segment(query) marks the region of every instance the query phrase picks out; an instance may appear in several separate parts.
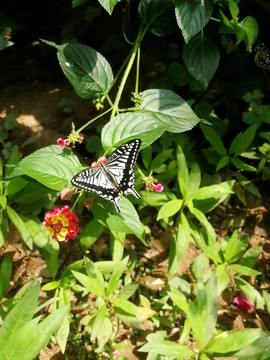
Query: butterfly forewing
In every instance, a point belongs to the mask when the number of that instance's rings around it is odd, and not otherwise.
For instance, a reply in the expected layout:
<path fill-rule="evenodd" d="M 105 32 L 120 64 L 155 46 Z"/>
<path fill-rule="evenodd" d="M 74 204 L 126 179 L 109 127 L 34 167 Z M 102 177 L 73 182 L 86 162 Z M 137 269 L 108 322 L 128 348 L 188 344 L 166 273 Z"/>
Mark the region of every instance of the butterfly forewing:
<path fill-rule="evenodd" d="M 141 140 L 135 139 L 124 144 L 117 148 L 110 156 L 105 164 L 101 164 L 99 168 L 90 168 L 82 171 L 73 177 L 71 181 L 72 185 L 85 190 L 95 192 L 101 197 L 114 203 L 117 211 L 121 211 L 118 204 L 121 198 L 121 193 L 134 195 L 135 197 L 139 198 L 139 194 L 134 190 L 134 173 L 133 168 L 137 158 L 141 143 Z"/>

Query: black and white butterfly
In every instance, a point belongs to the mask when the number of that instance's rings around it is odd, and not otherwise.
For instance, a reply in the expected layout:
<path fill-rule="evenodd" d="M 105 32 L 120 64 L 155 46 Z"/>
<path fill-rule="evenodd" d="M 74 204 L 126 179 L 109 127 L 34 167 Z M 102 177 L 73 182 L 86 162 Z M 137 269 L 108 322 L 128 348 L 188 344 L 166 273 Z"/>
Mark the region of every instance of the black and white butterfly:
<path fill-rule="evenodd" d="M 71 183 L 76 187 L 88 191 L 94 192 L 103 198 L 110 201 L 114 204 L 117 211 L 120 212 L 119 202 L 122 194 L 126 195 L 131 194 L 138 198 L 140 197 L 134 188 L 134 172 L 133 168 L 137 158 L 140 149 L 141 141 L 140 139 L 134 139 L 123 144 L 114 151 L 112 153 L 107 160 L 105 164 L 98 162 L 99 167 L 89 168 L 80 172 L 72 178 Z"/>
<path fill-rule="evenodd" d="M 264 70 L 270 71 L 270 52 L 263 42 L 259 41 L 257 41 L 257 43 L 254 49 L 254 61 L 256 65 Z"/>

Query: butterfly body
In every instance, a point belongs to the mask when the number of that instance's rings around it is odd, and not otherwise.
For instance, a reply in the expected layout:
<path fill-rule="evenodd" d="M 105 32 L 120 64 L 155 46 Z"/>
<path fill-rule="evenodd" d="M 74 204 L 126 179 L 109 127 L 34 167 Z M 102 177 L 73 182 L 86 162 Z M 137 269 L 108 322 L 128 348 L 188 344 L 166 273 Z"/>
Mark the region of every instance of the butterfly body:
<path fill-rule="evenodd" d="M 121 198 L 122 194 L 126 195 L 131 194 L 137 198 L 140 197 L 134 188 L 134 173 L 133 168 L 137 158 L 141 143 L 141 139 L 134 139 L 125 143 L 116 149 L 110 156 L 105 164 L 101 162 L 98 163 L 98 167 L 85 169 L 72 178 L 71 183 L 76 187 L 88 191 L 94 192 L 103 198 L 110 201 L 114 204 L 117 211 L 121 212 L 118 204 Z"/>

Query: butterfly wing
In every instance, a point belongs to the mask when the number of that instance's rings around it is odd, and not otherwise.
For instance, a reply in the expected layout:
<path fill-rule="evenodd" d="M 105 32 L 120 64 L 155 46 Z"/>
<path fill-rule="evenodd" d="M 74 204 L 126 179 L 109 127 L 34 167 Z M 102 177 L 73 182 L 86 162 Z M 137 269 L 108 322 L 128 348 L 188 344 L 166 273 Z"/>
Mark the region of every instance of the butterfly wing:
<path fill-rule="evenodd" d="M 103 198 L 110 201 L 114 203 L 117 211 L 120 212 L 120 207 L 119 209 L 118 203 L 121 199 L 121 195 L 117 189 L 113 185 L 109 180 L 103 170 L 99 167 L 97 168 L 89 168 L 82 171 L 73 177 L 71 181 L 72 185 L 78 188 L 88 191 L 94 192 Z"/>
<path fill-rule="evenodd" d="M 116 149 L 109 157 L 105 165 L 101 163 L 98 168 L 90 168 L 82 171 L 73 177 L 71 181 L 72 185 L 83 190 L 95 192 L 101 197 L 114 203 L 116 210 L 120 213 L 120 209 L 118 203 L 121 198 L 121 193 L 126 195 L 131 194 L 138 198 L 140 197 L 134 188 L 134 173 L 133 168 L 137 158 L 141 143 L 141 139 L 135 139 L 127 142 Z"/>
<path fill-rule="evenodd" d="M 140 139 L 134 139 L 127 142 L 119 147 L 111 154 L 106 163 L 106 168 L 114 177 L 117 183 L 118 188 L 124 195 L 131 194 L 138 198 L 141 196 L 137 193 L 134 188 L 134 181 L 135 177 L 133 168 L 137 159 L 138 154 L 140 149 L 141 141 Z"/>

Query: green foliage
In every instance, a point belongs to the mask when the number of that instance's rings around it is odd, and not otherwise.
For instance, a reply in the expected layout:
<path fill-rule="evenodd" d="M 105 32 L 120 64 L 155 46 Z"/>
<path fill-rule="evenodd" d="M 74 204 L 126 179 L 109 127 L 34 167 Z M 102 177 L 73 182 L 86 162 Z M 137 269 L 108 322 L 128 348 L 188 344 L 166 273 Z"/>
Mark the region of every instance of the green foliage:
<path fill-rule="evenodd" d="M 78 96 L 84 99 L 91 99 L 92 106 L 99 112 L 79 128 L 75 123 L 64 141 L 69 147 L 54 145 L 41 148 L 20 160 L 19 147 L 8 142 L 10 131 L 17 125 L 15 112 L 9 112 L 0 127 L 0 142 L 2 146 L 0 194 L 0 246 L 4 245 L 10 222 L 14 225 L 25 245 L 31 250 L 36 246 L 40 251 L 53 278 L 42 290 L 55 292 L 45 305 L 51 305 L 54 311 L 40 322 L 40 316 L 35 317 L 40 286 L 38 281 L 31 282 L 13 298 L 1 303 L 0 359 L 34 359 L 52 336 L 63 354 L 71 347 L 74 328 L 86 336 L 92 358 L 113 357 L 113 351 L 125 349 L 126 343 L 118 343 L 120 326 L 132 327 L 135 332 L 146 331 L 145 321 L 152 330 L 139 350 L 147 355 L 148 360 L 197 358 L 212 359 L 221 356 L 236 356 L 240 359 L 265 359 L 269 357 L 269 336 L 259 329 L 248 329 L 233 331 L 221 329 L 218 317 L 218 296 L 227 288 L 232 294 L 239 289 L 258 310 L 266 309 L 269 313 L 269 296 L 249 283 L 248 277 L 266 275 L 254 268 L 262 250 L 261 245 L 249 247 L 248 235 L 238 236 L 237 230 L 228 238 L 218 240 L 209 214 L 220 204 L 226 205 L 235 193 L 245 206 L 247 202 L 246 191 L 260 197 L 260 192 L 254 181 L 261 177 L 264 181 L 270 178 L 270 136 L 265 126 L 269 124 L 269 105 L 265 104 L 262 90 L 241 83 L 238 90 L 228 99 L 239 100 L 245 108 L 236 127 L 218 105 L 230 108 L 222 99 L 206 101 L 213 88 L 211 84 L 225 72 L 227 55 L 235 56 L 233 70 L 237 68 L 236 59 L 243 47 L 250 52 L 258 36 L 258 24 L 254 17 L 241 15 L 241 3 L 232 0 L 222 1 L 142 0 L 134 5 L 130 1 L 110 0 L 99 0 L 100 8 L 85 10 L 85 17 L 91 20 L 101 13 L 101 7 L 112 17 L 115 7 L 125 7 L 122 27 L 124 38 L 131 47 L 129 55 L 113 68 L 107 58 L 101 54 L 106 47 L 97 50 L 87 45 L 66 41 L 60 45 L 46 39 L 41 42 L 54 48 L 62 71 Z M 103 151 L 105 156 L 127 141 L 138 138 L 142 141 L 139 159 L 135 167 L 136 187 L 141 199 L 122 196 L 120 201 L 121 213 L 117 212 L 111 202 L 93 194 L 76 193 L 71 183 L 72 177 L 84 168 L 74 150 L 75 144 L 82 142 L 82 133 L 86 138 L 86 149 L 98 157 Z M 83 225 L 79 236 L 81 247 L 86 256 L 65 268 L 62 272 L 58 271 L 59 243 L 52 239 L 42 222 L 44 212 L 62 204 L 62 189 L 74 194 L 70 201 L 71 211 L 77 211 Z M 169 252 L 168 281 L 162 291 L 148 297 L 148 287 L 136 280 L 153 270 L 142 266 L 135 249 L 126 249 L 126 236 L 131 234 L 148 247 L 153 236 L 151 232 L 153 224 L 159 229 L 171 230 L 172 236 Z M 168 40 L 168 49 L 162 54 L 164 63 L 151 63 L 151 71 L 162 74 L 149 85 L 141 63 L 145 58 L 144 39 L 149 35 Z M 12 273 L 12 261 L 5 255 L 0 266 L 0 300 L 6 296 Z M 110 241 L 103 261 L 92 261 L 91 247 L 104 233 Z M 192 283 L 182 277 L 180 264 L 191 245 L 196 248 L 197 256 L 190 268 Z M 83 305 L 82 317 L 79 322 L 72 310 L 74 295 Z M 1 26 L 0 51 L 12 44 L 4 38 L 10 31 L 8 27 Z M 63 99 L 60 105 L 64 111 L 70 112 L 71 104 Z M 181 52 L 177 40 L 168 38 L 173 31 L 182 41 Z M 72 0 L 72 8 L 84 5 L 86 0 Z M 179 329 L 173 340 L 168 335 L 171 328 Z M 125 97 L 125 93 L 132 93 L 132 107 Z M 107 48 L 116 50 L 116 44 L 108 40 Z M 137 5 L 138 17 L 130 11 Z M 139 81 L 145 75 L 142 92 Z M 133 34 L 135 41 L 128 40 L 129 33 Z M 236 84 L 232 82 L 228 94 Z M 191 350 L 188 343 L 196 344 Z"/>

